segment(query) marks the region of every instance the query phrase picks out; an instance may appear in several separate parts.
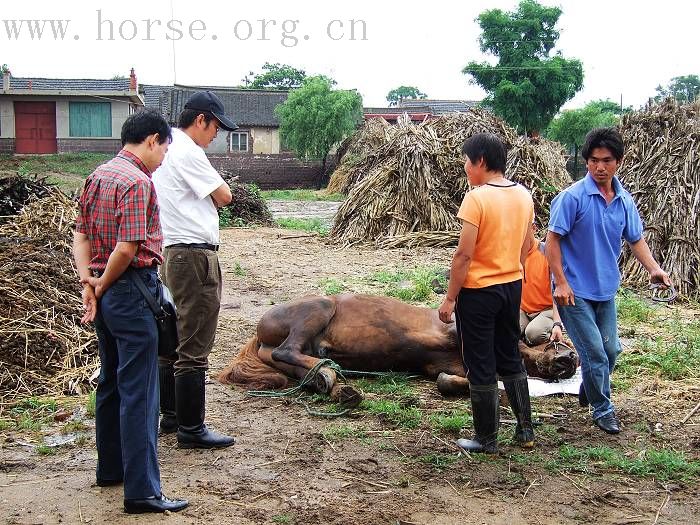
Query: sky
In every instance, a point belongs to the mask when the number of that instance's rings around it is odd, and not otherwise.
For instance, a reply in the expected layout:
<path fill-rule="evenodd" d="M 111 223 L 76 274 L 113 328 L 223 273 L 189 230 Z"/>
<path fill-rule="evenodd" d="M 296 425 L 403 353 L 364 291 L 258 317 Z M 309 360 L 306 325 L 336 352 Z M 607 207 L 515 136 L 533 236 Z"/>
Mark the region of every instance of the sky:
<path fill-rule="evenodd" d="M 257 2 L 197 2 L 178 0 L 52 1 L 32 0 L 5 2 L 0 3 L 0 64 L 6 63 L 16 77 L 105 78 L 128 74 L 133 66 L 140 83 L 221 86 L 239 86 L 250 73 L 259 73 L 264 62 L 288 64 L 312 74 L 324 74 L 336 79 L 338 88 L 359 90 L 365 106 L 386 106 L 386 93 L 401 85 L 414 86 L 436 99 L 480 100 L 486 94 L 461 72 L 468 61 L 496 60 L 480 52 L 478 42 L 480 29 L 475 20 L 483 10 L 498 8 L 509 11 L 517 9 L 516 0 L 466 0 L 458 4 L 442 0 L 427 2 L 366 0 L 314 2 L 297 0 Z M 700 3 L 691 0 L 639 1 L 633 3 L 614 0 L 541 0 L 544 5 L 560 7 L 563 12 L 558 24 L 561 36 L 555 50 L 582 61 L 584 68 L 584 87 L 564 108 L 580 107 L 592 100 L 607 98 L 637 107 L 645 103 L 659 84 L 667 84 L 672 77 L 700 73 L 700 48 L 697 37 Z M 31 35 L 25 20 L 63 20 L 64 37 L 57 22 L 44 24 L 43 36 Z"/>

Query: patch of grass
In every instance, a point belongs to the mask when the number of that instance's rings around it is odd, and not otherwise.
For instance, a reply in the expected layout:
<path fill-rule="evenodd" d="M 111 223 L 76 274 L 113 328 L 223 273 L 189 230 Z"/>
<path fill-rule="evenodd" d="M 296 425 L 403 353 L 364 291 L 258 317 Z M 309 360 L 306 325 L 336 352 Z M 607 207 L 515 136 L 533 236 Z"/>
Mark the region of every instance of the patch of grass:
<path fill-rule="evenodd" d="M 234 275 L 241 277 L 245 276 L 249 273 L 244 269 L 239 262 L 236 261 L 234 264 L 233 271 Z"/>
<path fill-rule="evenodd" d="M 282 524 L 289 524 L 293 523 L 294 519 L 293 515 L 287 514 L 280 514 L 278 515 L 272 516 L 271 520 L 275 523 Z"/>
<path fill-rule="evenodd" d="M 563 445 L 559 450 L 558 458 L 547 463 L 547 468 L 554 470 L 564 469 L 575 470 L 580 472 L 595 473 L 597 469 L 611 470 L 639 477 L 652 478 L 664 481 L 689 481 L 700 478 L 700 462 L 687 459 L 683 453 L 670 450 L 657 450 L 649 449 L 641 451 L 632 457 L 619 451 L 606 446 L 596 447 L 579 448 L 569 445 Z"/>
<path fill-rule="evenodd" d="M 667 333 L 653 340 L 646 338 L 638 342 L 635 349 L 621 353 L 618 363 L 616 375 L 621 376 L 615 381 L 628 382 L 641 375 L 654 376 L 669 380 L 678 380 L 688 378 L 700 378 L 700 323 L 696 322 L 685 324 L 677 320 L 673 320 L 665 328 Z"/>
<path fill-rule="evenodd" d="M 12 410 L 18 412 L 38 411 L 48 413 L 52 413 L 56 411 L 58 407 L 58 403 L 55 399 L 38 397 L 29 397 L 18 402 Z"/>
<path fill-rule="evenodd" d="M 323 279 L 319 282 L 319 286 L 323 291 L 325 295 L 337 295 L 341 293 L 345 290 L 345 284 L 335 279 L 327 278 Z"/>
<path fill-rule="evenodd" d="M 434 291 L 434 285 L 446 289 L 447 283 L 443 269 L 436 267 L 420 267 L 415 269 L 405 270 L 383 270 L 375 273 L 368 277 L 367 281 L 380 283 L 384 285 L 384 295 L 411 302 L 430 302 L 435 303 L 434 299 L 437 295 Z"/>
<path fill-rule="evenodd" d="M 525 466 L 540 463 L 544 461 L 542 456 L 536 453 L 525 453 L 517 452 L 509 455 L 509 459 L 514 463 Z"/>
<path fill-rule="evenodd" d="M 55 455 L 56 453 L 56 447 L 51 447 L 47 445 L 41 444 L 43 445 L 38 445 L 35 450 L 40 455 Z"/>
<path fill-rule="evenodd" d="M 16 157 L 8 156 L 0 156 L 0 164 L 4 167 L 11 162 L 16 165 L 16 170 L 21 174 L 27 174 L 66 173 L 80 176 L 84 178 L 88 176 L 98 166 L 112 158 L 112 155 L 99 153 L 64 153 L 60 154 Z"/>
<path fill-rule="evenodd" d="M 656 308 L 640 298 L 633 293 L 628 291 L 622 291 L 616 296 L 616 300 L 618 319 L 621 323 L 634 325 L 638 323 L 647 322 L 651 320 L 655 312 Z"/>
<path fill-rule="evenodd" d="M 361 439 L 366 437 L 366 432 L 362 428 L 357 428 L 347 425 L 332 425 L 325 428 L 321 433 L 324 438 L 329 441 L 336 441 L 354 438 Z"/>
<path fill-rule="evenodd" d="M 385 420 L 396 426 L 404 428 L 416 428 L 421 424 L 422 414 L 418 407 L 414 406 L 405 406 L 398 401 L 392 400 L 377 400 L 365 399 L 360 403 L 360 408 L 368 413 L 376 415 L 381 419 Z"/>
<path fill-rule="evenodd" d="M 51 420 L 51 416 L 55 413 L 58 407 L 58 403 L 54 398 L 31 397 L 20 400 L 9 412 L 16 421 L 16 428 L 21 430 L 36 431 L 40 430 L 43 425 Z"/>
<path fill-rule="evenodd" d="M 96 402 L 96 390 L 92 390 L 89 395 L 85 405 L 87 416 L 91 418 L 95 418 Z"/>
<path fill-rule="evenodd" d="M 61 430 L 61 434 L 68 434 L 72 433 L 83 432 L 87 430 L 87 426 L 81 421 L 76 420 L 72 420 L 65 423 Z"/>
<path fill-rule="evenodd" d="M 473 420 L 471 414 L 462 411 L 452 410 L 453 411 L 435 413 L 430 415 L 430 424 L 433 429 L 445 433 L 458 434 L 463 428 L 472 426 Z"/>
<path fill-rule="evenodd" d="M 324 190 L 317 191 L 306 189 L 290 189 L 286 190 L 270 190 L 260 191 L 262 198 L 266 200 L 281 200 L 304 201 L 335 201 L 337 202 L 345 200 L 345 195 L 338 193 L 328 193 Z"/>
<path fill-rule="evenodd" d="M 354 383 L 362 392 L 379 394 L 400 396 L 406 398 L 410 398 L 415 397 L 416 391 L 410 383 L 410 377 L 404 374 L 394 373 L 387 373 L 387 375 L 381 376 L 375 379 L 363 378 L 359 379 Z"/>
<path fill-rule="evenodd" d="M 459 460 L 460 456 L 456 454 L 431 453 L 426 455 L 418 456 L 417 459 L 419 462 L 430 466 L 437 470 L 441 471 L 448 467 Z"/>
<path fill-rule="evenodd" d="M 280 218 L 275 221 L 279 227 L 288 229 L 305 231 L 308 232 L 315 232 L 322 236 L 326 236 L 330 230 L 329 226 L 319 219 L 317 218 L 310 218 L 306 219 L 302 218 Z"/>
<path fill-rule="evenodd" d="M 14 428 L 15 427 L 15 423 L 13 421 L 4 419 L 0 419 L 0 431 L 9 430 Z"/>
<path fill-rule="evenodd" d="M 76 446 L 81 447 L 85 446 L 88 442 L 88 437 L 84 434 L 80 434 L 82 435 L 77 436 L 75 442 L 74 442 Z"/>

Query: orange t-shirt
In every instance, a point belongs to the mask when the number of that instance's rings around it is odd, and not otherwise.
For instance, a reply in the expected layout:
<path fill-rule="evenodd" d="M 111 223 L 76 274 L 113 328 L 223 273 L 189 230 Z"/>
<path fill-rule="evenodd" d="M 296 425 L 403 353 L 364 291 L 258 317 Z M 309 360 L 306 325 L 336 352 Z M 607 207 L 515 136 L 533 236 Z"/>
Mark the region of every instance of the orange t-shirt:
<path fill-rule="evenodd" d="M 461 219 L 477 227 L 478 231 L 474 252 L 463 288 L 481 288 L 497 284 L 512 282 L 522 278 L 520 259 L 521 248 L 530 226 L 534 219 L 534 206 L 530 193 L 522 186 L 518 184 L 503 186 L 485 184 L 466 193 L 457 215 Z"/>
<path fill-rule="evenodd" d="M 553 302 L 551 283 L 550 271 L 546 257 L 539 248 L 539 243 L 535 243 L 528 253 L 525 263 L 525 277 L 522 288 L 522 295 L 520 309 L 529 314 L 545 311 L 552 308 Z"/>

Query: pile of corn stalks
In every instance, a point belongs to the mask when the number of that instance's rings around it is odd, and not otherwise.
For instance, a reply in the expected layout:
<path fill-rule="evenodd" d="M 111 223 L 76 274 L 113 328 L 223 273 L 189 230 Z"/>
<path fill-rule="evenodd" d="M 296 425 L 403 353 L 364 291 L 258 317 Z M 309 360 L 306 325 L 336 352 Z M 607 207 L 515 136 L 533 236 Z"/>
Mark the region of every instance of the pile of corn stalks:
<path fill-rule="evenodd" d="M 671 274 L 680 296 L 699 299 L 700 269 L 700 104 L 679 105 L 675 100 L 669 99 L 662 103 L 649 106 L 641 111 L 625 115 L 619 127 L 626 146 L 625 156 L 617 173 L 622 183 L 632 194 L 644 222 L 646 239 L 654 256 L 664 269 Z M 648 282 L 648 274 L 626 248 L 623 254 L 622 271 L 625 281 L 632 286 L 645 286 Z"/>
<path fill-rule="evenodd" d="M 19 397 L 53 395 L 64 393 L 83 393 L 98 367 L 96 336 L 93 329 L 82 326 L 79 322 L 82 304 L 77 274 L 72 261 L 72 230 L 77 213 L 77 205 L 56 189 L 50 195 L 25 206 L 18 215 L 0 228 L 0 402 L 3 404 Z"/>
<path fill-rule="evenodd" d="M 405 116 L 399 118 L 397 125 L 391 127 L 382 119 L 371 119 L 340 150 L 346 150 L 329 184 L 329 191 L 345 193 L 349 196 L 338 210 L 330 238 L 345 245 L 373 242 L 382 247 L 421 246 L 450 246 L 456 244 L 460 227 L 456 214 L 467 187 L 461 148 L 467 137 L 479 132 L 489 132 L 499 135 L 509 149 L 506 176 L 526 186 L 533 193 L 537 222 L 540 227 L 546 226 L 549 214 L 549 204 L 554 195 L 572 182 L 565 168 L 565 158 L 559 146 L 547 141 L 521 138 L 501 120 L 485 110 L 474 108 L 468 112 L 445 115 L 416 125 Z"/>

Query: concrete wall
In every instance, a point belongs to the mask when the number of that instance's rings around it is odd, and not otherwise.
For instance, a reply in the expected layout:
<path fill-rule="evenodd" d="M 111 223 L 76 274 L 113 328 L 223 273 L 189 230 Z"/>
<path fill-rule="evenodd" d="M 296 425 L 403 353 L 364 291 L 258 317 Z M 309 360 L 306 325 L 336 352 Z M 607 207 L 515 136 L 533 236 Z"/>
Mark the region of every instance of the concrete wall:
<path fill-rule="evenodd" d="M 280 136 L 278 128 L 273 128 L 255 127 L 250 130 L 249 137 L 249 142 L 252 142 L 252 154 L 279 154 L 281 150 L 280 147 Z"/>
<path fill-rule="evenodd" d="M 3 97 L 0 100 L 0 138 L 10 138 L 14 139 L 15 135 L 14 110 L 13 100 Z M 14 149 L 14 142 L 13 147 Z"/>

